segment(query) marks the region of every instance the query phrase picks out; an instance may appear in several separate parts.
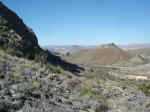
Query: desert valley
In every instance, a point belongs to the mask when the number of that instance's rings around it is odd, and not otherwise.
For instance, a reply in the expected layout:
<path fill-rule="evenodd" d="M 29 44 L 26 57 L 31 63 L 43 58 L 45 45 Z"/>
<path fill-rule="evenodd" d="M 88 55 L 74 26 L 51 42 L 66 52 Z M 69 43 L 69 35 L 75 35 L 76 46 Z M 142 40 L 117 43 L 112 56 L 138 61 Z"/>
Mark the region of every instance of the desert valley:
<path fill-rule="evenodd" d="M 126 45 L 118 45 L 114 43 L 107 43 L 109 44 L 82 46 L 77 45 L 63 46 L 55 46 L 49 45 L 40 47 L 38 38 L 31 28 L 29 28 L 17 14 L 8 8 L 0 1 L 0 112 L 150 112 L 150 44 Z"/>

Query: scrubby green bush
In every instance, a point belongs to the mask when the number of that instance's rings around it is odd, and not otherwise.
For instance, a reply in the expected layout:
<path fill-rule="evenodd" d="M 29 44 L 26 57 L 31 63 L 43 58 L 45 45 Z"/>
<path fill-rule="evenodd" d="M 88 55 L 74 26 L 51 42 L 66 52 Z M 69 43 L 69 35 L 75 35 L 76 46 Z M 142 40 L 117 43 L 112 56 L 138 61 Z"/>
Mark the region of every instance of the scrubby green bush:
<path fill-rule="evenodd" d="M 86 86 L 82 87 L 81 88 L 81 93 L 83 96 L 88 94 L 90 91 L 89 87 L 84 87 Z"/>
<path fill-rule="evenodd" d="M 40 88 L 41 86 L 41 84 L 39 82 L 35 81 L 34 81 L 32 85 L 33 85 L 34 88 Z"/>
<path fill-rule="evenodd" d="M 62 73 L 62 68 L 59 66 L 57 66 L 55 70 L 56 73 Z"/>
<path fill-rule="evenodd" d="M 27 64 L 23 65 L 31 70 L 34 68 L 33 66 L 29 64 Z"/>
<path fill-rule="evenodd" d="M 72 102 L 73 100 L 72 96 L 71 98 L 70 96 L 68 99 L 69 102 Z"/>
<path fill-rule="evenodd" d="M 105 103 L 105 99 L 103 95 L 98 89 L 94 88 L 90 87 L 92 86 L 85 85 L 81 87 L 80 90 L 82 96 L 88 95 L 88 96 L 98 99 L 101 103 Z"/>
<path fill-rule="evenodd" d="M 16 73 L 17 74 L 13 74 L 13 78 L 14 80 L 22 78 L 21 77 L 21 75 Z"/>
<path fill-rule="evenodd" d="M 135 109 L 135 112 L 146 112 L 145 109 L 146 107 L 142 105 L 138 105 Z"/>
<path fill-rule="evenodd" d="M 139 89 L 143 92 L 144 92 L 145 95 L 150 96 L 150 84 L 144 84 L 146 83 L 139 85 Z"/>
<path fill-rule="evenodd" d="M 59 74 L 63 72 L 63 69 L 59 66 L 56 67 L 50 64 L 48 64 L 46 65 L 47 69 L 49 69 L 54 72 Z"/>

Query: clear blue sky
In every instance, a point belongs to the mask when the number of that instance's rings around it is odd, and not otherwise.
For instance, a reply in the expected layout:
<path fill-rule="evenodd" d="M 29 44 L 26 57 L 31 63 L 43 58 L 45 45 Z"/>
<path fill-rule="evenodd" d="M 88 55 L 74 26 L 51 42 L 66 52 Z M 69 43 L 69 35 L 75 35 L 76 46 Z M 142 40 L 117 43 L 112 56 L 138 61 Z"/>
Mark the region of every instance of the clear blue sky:
<path fill-rule="evenodd" d="M 150 0 L 0 0 L 6 5 L 15 12 L 23 19 L 25 23 L 33 29 L 37 36 L 39 41 L 39 45 L 47 45 L 45 44 L 54 45 L 72 45 L 70 44 L 79 45 L 96 45 L 113 42 L 117 44 L 145 43 L 150 43 Z"/>

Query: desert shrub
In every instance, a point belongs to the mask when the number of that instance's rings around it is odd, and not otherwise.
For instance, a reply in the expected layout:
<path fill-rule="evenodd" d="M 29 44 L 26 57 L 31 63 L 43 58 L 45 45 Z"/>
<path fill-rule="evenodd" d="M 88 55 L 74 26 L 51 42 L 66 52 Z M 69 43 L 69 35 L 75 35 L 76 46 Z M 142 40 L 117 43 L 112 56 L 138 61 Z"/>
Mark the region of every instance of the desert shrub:
<path fill-rule="evenodd" d="M 46 68 L 52 70 L 53 68 L 54 67 L 50 64 L 48 64 L 47 63 Z"/>
<path fill-rule="evenodd" d="M 33 85 L 34 88 L 40 88 L 41 86 L 41 84 L 39 82 L 35 81 L 34 81 L 32 85 Z"/>
<path fill-rule="evenodd" d="M 59 74 L 62 73 L 63 69 L 59 66 L 56 67 L 50 64 L 48 64 L 47 63 L 46 68 L 49 69 L 54 72 Z"/>
<path fill-rule="evenodd" d="M 150 84 L 144 84 L 146 83 L 139 85 L 139 88 L 145 95 L 150 96 Z"/>
<path fill-rule="evenodd" d="M 72 99 L 74 98 L 70 97 L 69 96 L 68 101 L 72 102 L 74 100 Z"/>
<path fill-rule="evenodd" d="M 135 112 L 145 112 L 145 109 L 146 107 L 142 105 L 139 105 L 135 108 Z"/>
<path fill-rule="evenodd" d="M 55 70 L 56 73 L 62 73 L 62 68 L 59 66 L 57 66 Z"/>
<path fill-rule="evenodd" d="M 27 64 L 23 65 L 31 70 L 34 68 L 33 66 L 29 64 Z"/>
<path fill-rule="evenodd" d="M 95 112 L 108 112 L 108 108 L 109 109 L 107 105 L 101 105 L 97 107 L 96 108 Z"/>
<path fill-rule="evenodd" d="M 21 75 L 16 73 L 17 74 L 13 74 L 13 78 L 14 80 L 22 78 L 21 77 Z"/>
<path fill-rule="evenodd" d="M 80 83 L 80 81 L 76 80 L 71 80 L 67 83 L 68 87 L 68 88 L 73 89 L 75 89 Z"/>
<path fill-rule="evenodd" d="M 93 88 L 92 86 L 88 85 L 83 85 L 80 89 L 81 94 L 82 96 L 86 96 L 86 95 L 96 99 L 103 104 L 106 104 L 107 103 L 106 100 L 104 96 L 97 88 Z"/>
<path fill-rule="evenodd" d="M 54 87 L 55 88 L 48 88 L 48 91 L 50 92 L 54 92 L 58 89 Z"/>
<path fill-rule="evenodd" d="M 83 96 L 88 94 L 90 90 L 89 91 L 89 87 L 81 87 L 81 93 Z"/>

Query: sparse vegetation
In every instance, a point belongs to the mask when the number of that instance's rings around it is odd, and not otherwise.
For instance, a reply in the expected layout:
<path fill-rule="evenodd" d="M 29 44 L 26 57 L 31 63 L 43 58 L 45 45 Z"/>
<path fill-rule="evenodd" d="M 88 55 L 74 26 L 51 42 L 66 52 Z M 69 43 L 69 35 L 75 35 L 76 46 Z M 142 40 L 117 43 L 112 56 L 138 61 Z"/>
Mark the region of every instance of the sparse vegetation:
<path fill-rule="evenodd" d="M 87 95 L 88 96 L 95 98 L 99 101 L 104 104 L 106 103 L 106 99 L 105 98 L 99 90 L 95 88 L 90 87 L 92 86 L 87 85 L 83 85 L 80 89 L 82 95 L 85 96 Z"/>

